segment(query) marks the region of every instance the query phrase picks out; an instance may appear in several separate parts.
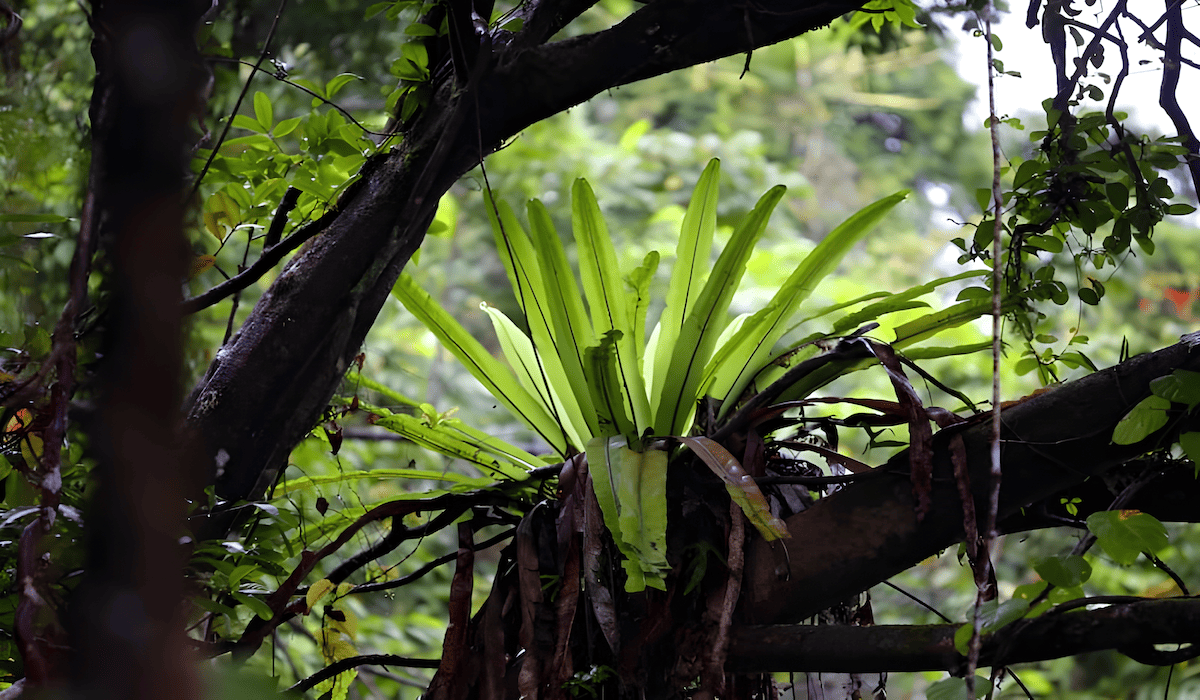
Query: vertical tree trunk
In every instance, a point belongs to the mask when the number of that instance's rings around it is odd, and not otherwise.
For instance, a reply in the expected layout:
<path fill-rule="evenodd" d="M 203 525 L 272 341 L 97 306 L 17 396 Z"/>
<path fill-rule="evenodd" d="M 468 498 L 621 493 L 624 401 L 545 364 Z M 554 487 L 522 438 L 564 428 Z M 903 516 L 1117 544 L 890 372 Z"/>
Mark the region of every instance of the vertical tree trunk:
<path fill-rule="evenodd" d="M 181 616 L 185 497 L 196 482 L 195 471 L 180 448 L 181 355 L 181 287 L 190 257 L 183 229 L 186 165 L 192 139 L 188 123 L 201 106 L 202 68 L 193 35 L 206 3 L 197 0 L 161 2 L 119 0 L 93 2 L 94 54 L 97 71 L 91 112 L 94 144 L 92 171 L 94 214 L 89 220 L 98 234 L 100 258 L 107 269 L 109 299 L 96 414 L 89 431 L 100 484 L 87 516 L 89 538 L 87 576 L 72 603 L 75 696 L 91 698 L 186 698 L 199 696 L 184 649 Z"/>

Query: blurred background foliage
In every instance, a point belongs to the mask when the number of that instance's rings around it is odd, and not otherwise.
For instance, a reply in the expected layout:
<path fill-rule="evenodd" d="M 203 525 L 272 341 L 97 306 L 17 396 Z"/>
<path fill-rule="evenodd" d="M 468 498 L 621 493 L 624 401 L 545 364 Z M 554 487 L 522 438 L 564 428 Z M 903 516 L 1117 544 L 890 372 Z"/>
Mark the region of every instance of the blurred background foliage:
<path fill-rule="evenodd" d="M 569 228 L 569 186 L 579 176 L 590 180 L 627 269 L 651 250 L 671 251 L 690 191 L 709 158 L 723 164 L 717 245 L 763 191 L 778 183 L 789 187 L 750 265 L 752 289 L 734 301 L 737 312 L 755 309 L 833 226 L 871 201 L 905 187 L 915 192 L 821 289 L 815 307 L 909 286 L 961 271 L 951 240 L 980 217 L 973 193 L 991 182 L 989 143 L 981 125 L 963 122 L 977 88 L 956 74 L 938 18 L 923 17 L 927 30 L 886 26 L 881 34 L 846 22 L 753 53 L 723 60 L 615 90 L 527 129 L 448 193 L 412 273 L 486 345 L 497 347 L 481 301 L 518 315 L 484 212 L 483 188 L 512 203 L 539 197 L 562 232 Z M 293 0 L 280 21 L 267 73 L 255 75 L 238 120 L 196 194 L 193 248 L 215 262 L 186 283 L 194 295 L 256 256 L 275 207 L 288 185 L 304 192 L 289 218 L 292 227 L 322 212 L 381 139 L 347 119 L 379 132 L 387 121 L 388 100 L 401 84 L 389 69 L 414 37 L 405 31 L 415 11 L 364 20 L 364 4 L 347 0 Z M 0 87 L 0 336 L 0 371 L 13 371 L 49 351 L 48 329 L 61 308 L 88 167 L 89 31 L 83 9 L 68 0 L 42 0 L 17 7 L 24 19 L 19 54 Z M 318 429 L 292 455 L 287 487 L 256 507 L 256 522 L 243 539 L 198 546 L 193 635 L 209 639 L 234 637 L 254 614 L 260 594 L 274 589 L 301 551 L 327 542 L 332 528 L 379 501 L 451 486 L 451 474 L 480 475 L 393 437 L 353 413 Z M 1085 351 L 1101 366 L 1168 344 L 1194 327 L 1200 258 L 1193 227 L 1169 221 L 1156 230 L 1157 255 L 1132 255 L 1104 280 L 1109 297 L 1099 307 L 1067 306 L 1048 316 L 1040 333 L 1089 336 Z M 395 391 L 385 394 L 348 383 L 343 393 L 402 411 L 420 403 L 536 452 L 532 438 L 396 303 L 390 300 L 364 347 L 362 374 Z M 350 596 L 345 606 L 357 619 L 356 651 L 436 659 L 444 630 L 450 567 L 443 566 L 402 588 Z M 247 63 L 256 60 L 277 5 L 257 0 L 232 0 L 212 20 L 201 45 L 215 60 L 203 148 L 211 147 L 251 73 Z M 1065 698 L 1162 697 L 1168 673 L 1107 652 L 1018 668 L 1022 681 L 1038 696 Z M 12 638 L 14 544 L 34 497 L 20 475 L 8 468 L 0 523 L 0 682 L 23 675 Z M 326 665 L 316 643 L 321 623 L 318 613 L 281 628 L 245 671 L 290 685 Z M 970 572 L 952 551 L 899 576 L 894 582 L 957 621 L 966 618 L 975 593 Z M 233 312 L 226 301 L 196 315 L 190 329 L 189 370 L 197 377 L 271 280 L 270 275 L 242 294 Z M 1031 559 L 1060 552 L 1075 539 L 1057 532 L 1009 537 L 998 567 L 1002 594 L 1034 580 Z M 1088 593 L 1171 594 L 1166 576 L 1146 563 L 1121 568 L 1096 552 Z M 418 697 L 430 676 L 418 668 L 364 666 L 350 697 Z M 356 584 L 400 580 L 448 553 L 456 546 L 441 533 L 378 562 Z M 937 378 L 977 399 L 988 396 L 990 358 L 980 355 L 923 362 Z M 877 622 L 935 623 L 935 614 L 882 585 L 871 592 Z M 1172 548 L 1161 555 L 1186 581 L 1200 575 L 1200 539 L 1193 527 L 1172 526 Z M 603 0 L 572 28 L 588 32 L 610 25 L 633 10 L 630 0 Z M 1012 398 L 1038 388 L 1037 374 L 1016 372 L 1021 343 L 1013 341 L 1001 381 Z M 918 698 L 945 674 L 903 674 L 889 680 L 889 698 Z M 866 371 L 829 389 L 833 395 L 887 395 L 887 378 Z M 87 469 L 76 443 L 67 458 L 68 505 L 82 507 Z M 1200 665 L 1175 669 L 1173 697 L 1200 692 Z M 987 328 L 974 323 L 953 330 L 953 344 L 986 340 Z M 64 549 L 78 546 L 78 526 L 63 518 L 59 526 Z M 371 470 L 423 469 L 421 478 L 371 477 Z M 927 402 L 959 410 L 958 402 L 932 388 Z M 383 533 L 367 527 L 353 545 L 361 550 Z M 237 684 L 218 673 L 212 697 L 232 697 L 219 689 Z M 1012 149 L 1026 148 L 1025 136 L 1012 130 L 1004 136 Z M 661 298 L 671 264 L 667 258 L 655 282 Z M 1008 682 L 999 697 L 1024 696 Z M 863 460 L 880 463 L 888 456 L 880 449 Z M 949 305 L 959 289 L 948 289 L 941 302 Z M 496 551 L 484 551 L 478 560 L 495 562 Z M 1063 369 L 1061 379 L 1087 371 Z M 197 151 L 197 171 L 209 154 Z"/>

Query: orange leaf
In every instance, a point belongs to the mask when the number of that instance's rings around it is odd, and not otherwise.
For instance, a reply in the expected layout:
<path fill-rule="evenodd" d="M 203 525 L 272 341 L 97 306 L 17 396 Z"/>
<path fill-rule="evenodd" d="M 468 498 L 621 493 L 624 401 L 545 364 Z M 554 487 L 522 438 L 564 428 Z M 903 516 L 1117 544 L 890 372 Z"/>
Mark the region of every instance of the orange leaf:
<path fill-rule="evenodd" d="M 200 255 L 194 257 L 191 263 L 188 279 L 193 279 L 210 268 L 215 264 L 215 256 L 211 255 Z"/>

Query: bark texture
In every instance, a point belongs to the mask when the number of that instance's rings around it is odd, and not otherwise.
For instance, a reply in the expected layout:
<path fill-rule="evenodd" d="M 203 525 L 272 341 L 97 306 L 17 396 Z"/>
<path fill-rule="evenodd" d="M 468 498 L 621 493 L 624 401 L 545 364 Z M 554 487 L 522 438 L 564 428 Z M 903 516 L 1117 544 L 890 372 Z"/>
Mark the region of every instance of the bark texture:
<path fill-rule="evenodd" d="M 967 659 L 955 649 L 954 637 L 961 624 L 937 625 L 884 625 L 868 627 L 841 625 L 803 625 L 747 626 L 735 630 L 731 643 L 728 668 L 739 673 L 794 672 L 807 671 L 859 673 L 940 670 L 963 673 Z M 996 666 L 1052 659 L 1113 648 L 1151 662 L 1154 644 L 1191 644 L 1200 641 L 1200 601 L 1191 598 L 1118 603 L 1095 610 L 1052 613 L 1026 620 L 984 638 L 979 666 Z"/>
<path fill-rule="evenodd" d="M 774 543 L 755 541 L 749 551 L 747 591 L 743 601 L 746 620 L 757 623 L 797 622 L 886 579 L 961 541 L 964 535 L 962 508 L 952 475 L 948 437 L 962 434 L 980 525 L 985 511 L 989 467 L 990 424 L 981 423 L 961 431 L 953 427 L 934 435 L 934 476 L 931 513 L 919 523 L 907 470 L 908 452 L 901 452 L 881 468 L 893 473 L 853 484 L 786 520 L 793 539 Z M 1200 352 L 1190 340 L 1140 357 L 1049 391 L 1004 411 L 1001 453 L 1003 468 L 999 520 L 1020 517 L 1020 510 L 1170 441 L 1170 435 L 1180 429 L 1179 419 L 1135 445 L 1114 445 L 1111 440 L 1113 428 L 1132 407 L 1150 393 L 1149 382 L 1176 369 L 1200 370 Z"/>

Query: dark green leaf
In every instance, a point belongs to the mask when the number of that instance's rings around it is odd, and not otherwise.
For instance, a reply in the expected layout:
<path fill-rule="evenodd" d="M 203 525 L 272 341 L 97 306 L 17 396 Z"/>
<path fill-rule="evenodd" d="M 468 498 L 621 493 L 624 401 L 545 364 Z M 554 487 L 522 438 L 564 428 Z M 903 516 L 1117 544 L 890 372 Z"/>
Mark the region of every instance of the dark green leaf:
<path fill-rule="evenodd" d="M 1097 538 L 1098 543 L 1110 557 L 1119 563 L 1127 565 L 1133 563 L 1141 553 L 1156 554 L 1168 546 L 1169 542 L 1166 529 L 1161 522 L 1149 514 L 1136 511 L 1100 511 L 1087 517 L 1087 527 Z"/>
<path fill-rule="evenodd" d="M 1156 395 L 1151 395 L 1141 401 L 1119 422 L 1114 431 L 1112 440 L 1115 444 L 1128 445 L 1139 442 L 1152 434 L 1167 424 L 1168 420 L 1167 412 L 1171 405 L 1171 401 Z"/>
<path fill-rule="evenodd" d="M 1086 582 L 1091 577 L 1092 567 L 1082 556 L 1074 555 L 1054 555 L 1034 562 L 1034 569 L 1042 579 L 1058 587 L 1067 588 L 1078 586 Z"/>

